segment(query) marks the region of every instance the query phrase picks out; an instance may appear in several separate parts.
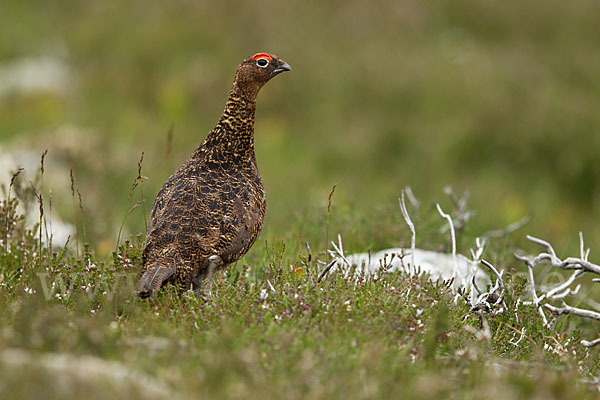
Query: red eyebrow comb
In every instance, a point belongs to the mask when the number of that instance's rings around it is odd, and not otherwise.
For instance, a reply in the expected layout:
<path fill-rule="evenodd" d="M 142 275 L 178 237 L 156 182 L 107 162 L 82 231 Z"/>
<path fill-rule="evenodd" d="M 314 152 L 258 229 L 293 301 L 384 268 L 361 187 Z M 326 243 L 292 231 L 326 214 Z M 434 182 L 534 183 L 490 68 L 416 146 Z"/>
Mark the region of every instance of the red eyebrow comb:
<path fill-rule="evenodd" d="M 269 54 L 265 53 L 257 53 L 251 58 L 254 60 L 260 59 L 261 58 L 265 58 L 270 61 L 272 60 L 272 58 Z"/>

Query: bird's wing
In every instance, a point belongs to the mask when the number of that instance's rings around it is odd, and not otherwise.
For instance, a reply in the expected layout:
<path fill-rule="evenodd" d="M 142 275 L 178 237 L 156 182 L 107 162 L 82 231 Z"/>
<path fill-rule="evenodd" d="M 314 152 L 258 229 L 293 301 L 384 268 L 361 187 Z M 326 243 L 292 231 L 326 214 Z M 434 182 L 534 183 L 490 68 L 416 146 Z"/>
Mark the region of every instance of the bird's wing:
<path fill-rule="evenodd" d="M 227 264 L 241 257 L 258 236 L 264 216 L 265 200 L 262 188 L 248 183 L 240 173 L 226 173 L 222 170 L 197 169 L 191 173 L 184 165 L 166 182 L 156 198 L 151 217 L 144 254 L 145 259 L 152 258 L 151 254 L 159 254 L 164 247 L 176 245 L 183 260 L 188 261 L 209 257 L 214 254 L 221 256 Z"/>
<path fill-rule="evenodd" d="M 255 193 L 246 186 L 238 185 L 234 182 L 229 182 L 225 189 L 221 186 L 220 190 L 213 190 L 194 201 L 191 214 L 193 219 L 190 225 L 199 252 L 204 256 L 219 255 L 227 263 L 237 260 L 254 241 L 258 233 L 256 231 L 262 226 L 261 222 L 264 215 L 264 195 L 257 199 Z"/>
<path fill-rule="evenodd" d="M 243 197 L 236 197 L 232 203 L 232 214 L 235 215 L 229 226 L 224 226 L 224 233 L 220 236 L 222 237 L 220 245 L 222 248 L 220 256 L 229 262 L 233 262 L 242 256 L 254 242 L 262 227 L 262 221 L 264 217 L 264 211 L 265 207 L 264 198 L 260 199 L 253 199 L 247 202 L 243 202 Z"/>

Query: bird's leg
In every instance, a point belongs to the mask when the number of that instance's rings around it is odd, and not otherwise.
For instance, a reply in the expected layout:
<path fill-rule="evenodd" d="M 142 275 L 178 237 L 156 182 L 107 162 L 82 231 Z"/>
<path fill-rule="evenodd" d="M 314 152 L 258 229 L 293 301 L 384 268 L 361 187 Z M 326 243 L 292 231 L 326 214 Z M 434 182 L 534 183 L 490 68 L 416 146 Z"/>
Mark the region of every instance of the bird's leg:
<path fill-rule="evenodd" d="M 204 270 L 196 275 L 192 280 L 192 289 L 195 295 L 200 295 L 201 293 L 202 284 L 206 277 L 206 270 Z"/>
<path fill-rule="evenodd" d="M 204 284 L 204 292 L 206 295 L 210 295 L 211 285 L 212 287 L 215 272 L 224 265 L 223 260 L 218 255 L 214 255 L 208 258 L 208 262 L 209 262 L 207 267 L 206 278 Z M 201 278 L 204 278 L 204 274 L 202 274 Z M 200 274 L 198 277 L 200 278 Z"/>

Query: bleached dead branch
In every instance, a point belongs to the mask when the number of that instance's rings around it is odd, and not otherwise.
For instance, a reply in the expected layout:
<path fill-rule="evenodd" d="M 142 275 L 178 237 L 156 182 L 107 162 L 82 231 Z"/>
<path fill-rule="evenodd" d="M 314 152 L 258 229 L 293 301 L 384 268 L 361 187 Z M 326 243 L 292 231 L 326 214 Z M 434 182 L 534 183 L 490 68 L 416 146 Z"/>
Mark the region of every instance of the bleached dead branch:
<path fill-rule="evenodd" d="M 480 238 L 476 238 L 475 245 L 475 249 L 469 249 L 473 260 L 467 260 L 473 267 L 472 272 L 471 285 L 469 297 L 472 308 L 476 305 L 476 300 L 482 292 L 477 285 L 475 278 L 479 264 L 480 264 L 483 253 L 485 246 L 485 240 L 481 240 Z M 462 287 L 466 287 L 464 283 Z M 465 295 L 465 292 L 460 294 Z M 474 292 L 477 291 L 477 294 Z"/>
<path fill-rule="evenodd" d="M 551 311 L 555 316 L 566 314 L 570 314 L 586 318 L 594 319 L 600 321 L 600 313 L 589 310 L 579 308 L 570 306 L 563 301 L 562 302 L 563 307 L 556 307 L 549 304 L 544 304 L 544 307 Z"/>
<path fill-rule="evenodd" d="M 506 287 L 502 279 L 503 271 L 499 272 L 494 266 L 481 258 L 480 263 L 493 272 L 496 277 L 495 285 L 488 292 L 483 292 L 477 285 L 473 277 L 471 291 L 469 295 L 465 295 L 464 290 L 461 294 L 465 297 L 465 301 L 471 305 L 470 314 L 475 314 L 479 317 L 480 323 L 480 328 L 483 329 L 488 325 L 485 314 L 497 315 L 503 312 L 507 307 L 504 299 Z M 469 314 L 464 318 L 468 318 Z"/>
<path fill-rule="evenodd" d="M 476 212 L 472 210 L 468 210 L 467 206 L 470 195 L 470 191 L 465 191 L 460 199 L 458 196 L 457 196 L 451 186 L 446 186 L 443 190 L 445 194 L 449 197 L 453 204 L 455 208 L 454 213 L 454 228 L 457 232 L 461 232 L 472 216 L 476 215 Z"/>
<path fill-rule="evenodd" d="M 532 301 L 522 303 L 528 305 L 532 305 L 537 308 L 538 312 L 542 318 L 544 326 L 551 327 L 553 322 L 558 316 L 568 314 L 584 318 L 600 321 L 600 313 L 598 312 L 568 305 L 564 299 L 568 296 L 577 294 L 581 290 L 581 285 L 577 284 L 574 289 L 570 287 L 586 272 L 600 275 L 600 266 L 588 261 L 590 249 L 585 247 L 582 233 L 580 231 L 580 257 L 568 257 L 563 260 L 558 257 L 552 245 L 548 242 L 532 236 L 527 236 L 528 240 L 545 248 L 546 252 L 539 253 L 536 257 L 532 257 L 515 254 L 516 258 L 522 261 L 527 265 L 531 287 Z M 553 287 L 540 288 L 541 292 L 538 296 L 533 269 L 540 264 L 548 264 L 559 269 L 575 271 L 564 282 Z M 600 338 L 593 341 L 582 340 L 581 344 L 587 347 L 591 347 L 600 343 Z M 563 307 L 558 307 L 549 303 L 552 300 L 560 300 Z M 548 310 L 554 318 L 549 322 L 543 310 Z M 596 281 L 595 277 L 592 281 Z"/>
<path fill-rule="evenodd" d="M 374 253 L 357 253 L 344 256 L 349 264 L 339 256 L 334 259 L 335 265 L 330 268 L 335 271 L 340 267 L 347 272 L 352 272 L 357 275 L 377 275 L 385 272 L 390 273 L 402 271 L 410 274 L 427 273 L 432 281 L 440 280 L 451 281 L 454 267 L 454 261 L 451 255 L 443 253 L 416 248 L 414 252 L 416 269 L 408 267 L 407 256 L 412 250 L 408 248 L 391 248 Z M 458 269 L 456 274 L 457 278 L 452 287 L 454 291 L 462 287 L 469 291 L 472 284 L 473 275 L 479 287 L 485 287 L 489 282 L 489 276 L 485 271 L 466 257 L 460 256 L 457 260 Z M 460 283 L 468 283 L 464 286 Z"/>
<path fill-rule="evenodd" d="M 487 239 L 498 238 L 503 237 L 509 234 L 518 230 L 529 223 L 532 218 L 532 214 L 528 214 L 519 220 L 512 223 L 504 227 L 504 228 L 492 230 L 485 233 L 482 236 L 483 239 Z"/>
<path fill-rule="evenodd" d="M 436 206 L 439 213 L 443 218 L 447 219 L 450 229 L 451 233 L 452 247 L 452 254 L 454 266 L 453 270 L 453 274 L 452 276 L 454 280 L 456 277 L 456 267 L 457 269 L 456 260 L 456 238 L 454 226 L 454 223 L 450 215 L 445 213 L 441 208 L 439 204 L 440 203 L 436 203 Z"/>
<path fill-rule="evenodd" d="M 419 202 L 414 197 L 410 188 L 406 186 L 399 199 L 399 205 L 403 216 L 411 232 L 411 248 L 393 248 L 380 251 L 372 254 L 370 248 L 368 253 L 361 253 L 346 255 L 343 248 L 340 235 L 338 235 L 338 243 L 331 242 L 332 249 L 327 250 L 329 255 L 335 257 L 332 263 L 326 264 L 317 260 L 324 268 L 316 280 L 321 281 L 330 271 L 334 272 L 341 268 L 343 273 L 353 273 L 358 276 L 367 275 L 377 275 L 384 272 L 402 271 L 411 274 L 427 273 L 433 281 L 440 279 L 452 283 L 451 287 L 460 297 L 459 288 L 462 292 L 471 290 L 472 281 L 484 288 L 489 282 L 489 276 L 480 266 L 479 258 L 483 255 L 485 240 L 477 239 L 476 244 L 476 250 L 471 252 L 477 256 L 472 260 L 456 253 L 456 236 L 452 217 L 442 211 L 438 204 L 438 209 L 449 222 L 451 233 L 453 250 L 452 254 L 424 250 L 416 248 L 416 230 L 406 204 L 407 199 L 415 209 L 419 206 Z M 463 196 L 459 206 L 466 209 L 466 200 L 468 196 Z M 405 257 L 410 254 L 410 261 Z"/>
<path fill-rule="evenodd" d="M 416 198 L 410 186 L 406 186 L 404 190 L 408 199 L 412 206 L 417 212 L 421 203 Z"/>
<path fill-rule="evenodd" d="M 592 347 L 597 345 L 600 344 L 600 338 L 594 340 L 593 341 L 581 340 L 581 344 L 586 347 Z"/>
<path fill-rule="evenodd" d="M 335 251 L 329 250 L 328 251 L 331 256 L 334 257 L 338 256 L 339 257 L 347 263 L 345 264 L 351 265 L 347 259 L 344 254 L 343 248 L 342 239 L 340 234 L 338 234 L 338 242 L 337 246 L 336 243 L 332 241 L 330 242 L 333 247 Z"/>
<path fill-rule="evenodd" d="M 539 253 L 535 258 L 531 258 L 524 256 L 516 255 L 516 258 L 534 267 L 539 264 L 548 263 L 555 267 L 566 270 L 581 270 L 584 272 L 591 272 L 600 275 L 600 265 L 595 264 L 588 261 L 590 249 L 584 250 L 583 237 L 580 233 L 581 253 L 581 258 L 569 257 L 563 260 L 557 257 L 556 253 L 551 244 L 543 240 L 527 235 L 527 239 L 546 248 L 548 252 L 546 253 Z"/>
<path fill-rule="evenodd" d="M 481 260 L 481 257 L 485 248 L 486 242 L 486 238 L 482 239 L 478 237 L 477 236 L 475 243 L 475 251 L 474 249 L 470 249 L 473 261 L 477 263 Z"/>
<path fill-rule="evenodd" d="M 487 300 L 492 303 L 493 306 L 496 306 L 500 304 L 504 304 L 504 298 L 506 291 L 506 287 L 502 279 L 503 271 L 499 272 L 494 266 L 485 260 L 481 259 L 481 263 L 493 272 L 497 278 L 494 287 L 490 291 L 487 297 Z M 495 312 L 497 314 L 503 311 L 501 309 Z M 500 290 L 499 294 L 496 293 Z"/>
<path fill-rule="evenodd" d="M 411 264 L 409 268 L 415 269 L 415 257 L 416 237 L 416 233 L 414 225 L 408 213 L 405 202 L 405 190 L 402 190 L 401 194 L 401 198 L 399 199 L 400 207 L 403 216 L 412 233 L 411 240 Z M 416 200 L 415 198 L 414 201 L 411 201 L 414 207 Z M 412 190 L 410 195 L 414 198 L 412 195 Z M 407 188 L 409 191 L 410 189 L 408 186 Z"/>
<path fill-rule="evenodd" d="M 521 342 L 525 335 L 526 329 L 524 326 L 521 330 L 520 336 L 518 340 L 515 341 L 511 340 L 510 339 L 509 343 L 515 346 L 518 346 L 520 342 Z"/>

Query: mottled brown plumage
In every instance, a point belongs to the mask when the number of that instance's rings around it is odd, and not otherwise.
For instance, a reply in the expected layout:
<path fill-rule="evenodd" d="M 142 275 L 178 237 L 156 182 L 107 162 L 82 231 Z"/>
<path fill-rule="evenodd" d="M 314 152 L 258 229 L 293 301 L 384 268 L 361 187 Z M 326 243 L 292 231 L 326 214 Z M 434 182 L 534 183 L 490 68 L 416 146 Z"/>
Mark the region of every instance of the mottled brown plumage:
<path fill-rule="evenodd" d="M 224 111 L 216 126 L 186 162 L 175 171 L 160 190 L 154 203 L 143 256 L 144 271 L 137 285 L 138 294 L 142 297 L 150 296 L 168 281 L 173 281 L 183 290 L 189 289 L 192 284 L 196 290 L 203 286 L 209 292 L 215 272 L 242 257 L 254 243 L 262 228 L 266 209 L 266 199 L 262 180 L 257 167 L 254 149 L 254 126 L 256 97 L 261 87 L 275 75 L 291 69 L 288 64 L 273 55 L 260 53 L 244 60 L 237 70 L 232 88 Z"/>

